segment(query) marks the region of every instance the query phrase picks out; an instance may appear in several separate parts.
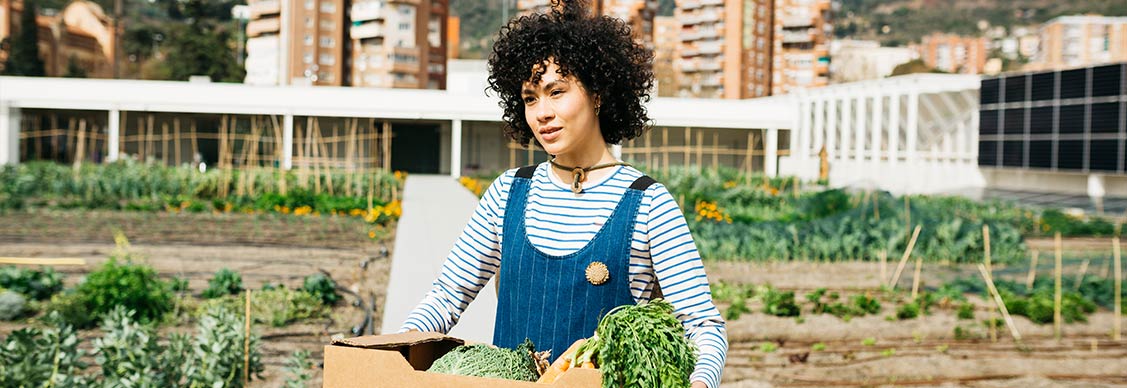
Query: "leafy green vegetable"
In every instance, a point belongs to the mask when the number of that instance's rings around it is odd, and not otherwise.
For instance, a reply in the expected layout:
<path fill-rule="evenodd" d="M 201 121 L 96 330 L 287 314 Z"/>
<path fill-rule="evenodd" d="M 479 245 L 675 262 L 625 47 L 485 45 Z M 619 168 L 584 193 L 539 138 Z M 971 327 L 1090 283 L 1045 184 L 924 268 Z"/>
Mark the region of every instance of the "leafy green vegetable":
<path fill-rule="evenodd" d="M 673 305 L 660 298 L 648 302 L 630 306 L 621 306 L 609 312 L 600 322 L 593 337 L 579 347 L 572 365 L 578 365 L 594 359 L 602 374 L 604 387 L 668 387 L 673 388 L 689 386 L 689 378 L 696 363 L 696 348 L 686 337 L 683 327 L 673 314 Z"/>
<path fill-rule="evenodd" d="M 25 297 L 16 292 L 6 291 L 0 291 L 0 321 L 9 321 L 21 317 L 26 311 L 27 302 Z"/>
<path fill-rule="evenodd" d="M 306 277 L 303 282 L 302 290 L 307 292 L 320 299 L 323 304 L 327 306 L 333 305 L 342 298 L 336 291 L 336 283 L 329 277 L 321 273 L 316 273 Z"/>
<path fill-rule="evenodd" d="M 85 281 L 78 286 L 73 293 L 55 295 L 48 309 L 60 312 L 69 323 L 80 328 L 91 327 L 106 314 L 118 306 L 135 311 L 137 319 L 143 323 L 156 322 L 172 309 L 172 295 L 166 282 L 159 279 L 156 272 L 152 267 L 129 260 L 122 262 L 112 256 L 107 262 L 87 276 Z"/>
<path fill-rule="evenodd" d="M 209 282 L 208 288 L 203 292 L 202 296 L 208 299 L 237 294 L 243 290 L 241 276 L 239 273 L 227 268 L 221 268 Z"/>
<path fill-rule="evenodd" d="M 434 362 L 428 372 L 467 376 L 487 377 L 521 381 L 536 381 L 539 376 L 533 354 L 535 350 L 531 341 L 527 340 L 515 349 L 495 348 L 484 344 L 464 345 L 455 348 Z"/>
<path fill-rule="evenodd" d="M 61 280 L 61 276 L 50 267 L 45 267 L 39 270 L 20 268 L 13 266 L 7 266 L 0 269 L 0 289 L 6 289 L 26 296 L 36 300 L 44 300 L 49 298 L 63 289 L 63 284 Z"/>

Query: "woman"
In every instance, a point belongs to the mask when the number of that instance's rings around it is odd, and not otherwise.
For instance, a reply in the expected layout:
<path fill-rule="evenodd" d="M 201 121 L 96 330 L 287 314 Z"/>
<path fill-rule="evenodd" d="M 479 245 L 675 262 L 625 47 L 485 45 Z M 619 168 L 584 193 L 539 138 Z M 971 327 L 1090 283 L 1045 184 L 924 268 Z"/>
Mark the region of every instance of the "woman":
<path fill-rule="evenodd" d="M 494 345 L 511 348 L 530 337 L 540 350 L 552 349 L 556 357 L 577 339 L 591 336 L 601 316 L 616 306 L 647 301 L 661 293 L 673 306 L 689 337 L 699 348 L 698 363 L 690 378 L 693 388 L 718 387 L 728 345 L 723 321 L 712 301 L 704 269 L 680 208 L 665 187 L 612 156 L 607 145 L 638 137 L 649 121 L 643 104 L 653 84 L 652 53 L 634 42 L 625 23 L 608 17 L 592 17 L 582 4 L 555 5 L 551 13 L 519 17 L 502 29 L 489 60 L 490 88 L 501 96 L 507 135 L 522 145 L 532 140 L 553 158 L 550 162 L 507 171 L 489 187 L 447 259 L 432 289 L 409 315 L 401 330 L 448 332 L 490 277 L 500 275 Z"/>

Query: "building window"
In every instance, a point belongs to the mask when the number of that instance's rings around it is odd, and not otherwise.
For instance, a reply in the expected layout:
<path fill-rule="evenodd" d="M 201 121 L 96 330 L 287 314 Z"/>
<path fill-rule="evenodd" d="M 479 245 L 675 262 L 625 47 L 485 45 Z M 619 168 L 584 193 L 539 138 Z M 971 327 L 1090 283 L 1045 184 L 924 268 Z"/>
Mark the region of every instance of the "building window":
<path fill-rule="evenodd" d="M 308 52 L 303 55 L 303 63 L 307 64 L 311 64 L 313 61 L 313 54 Z"/>
<path fill-rule="evenodd" d="M 306 0 L 304 4 L 306 10 L 313 10 L 315 6 L 315 1 L 313 0 Z"/>
<path fill-rule="evenodd" d="M 305 27 L 310 28 L 312 28 L 314 25 L 314 19 L 311 17 L 306 17 L 305 20 Z"/>
<path fill-rule="evenodd" d="M 336 29 L 335 28 L 335 22 L 332 20 L 321 20 L 320 25 L 321 29 L 330 30 Z"/>
<path fill-rule="evenodd" d="M 308 34 L 306 34 L 303 39 L 304 44 L 307 45 L 313 45 L 314 40 L 312 35 Z"/>
<path fill-rule="evenodd" d="M 406 31 L 410 30 L 411 25 L 409 24 L 411 23 L 399 23 L 398 25 L 398 29 L 401 31 Z"/>
<path fill-rule="evenodd" d="M 320 45 L 323 47 L 330 48 L 335 47 L 335 39 L 331 37 L 321 37 L 320 40 Z"/>
<path fill-rule="evenodd" d="M 332 2 L 324 1 L 326 2 L 322 2 L 320 7 L 320 11 L 324 13 L 335 13 L 336 11 L 336 4 Z"/>
<path fill-rule="evenodd" d="M 326 54 L 324 53 L 319 56 L 319 62 L 320 64 L 330 66 L 335 65 L 335 56 L 331 54 Z"/>
<path fill-rule="evenodd" d="M 398 8 L 400 14 L 406 16 L 410 16 L 413 14 L 414 8 L 415 7 L 402 5 Z"/>

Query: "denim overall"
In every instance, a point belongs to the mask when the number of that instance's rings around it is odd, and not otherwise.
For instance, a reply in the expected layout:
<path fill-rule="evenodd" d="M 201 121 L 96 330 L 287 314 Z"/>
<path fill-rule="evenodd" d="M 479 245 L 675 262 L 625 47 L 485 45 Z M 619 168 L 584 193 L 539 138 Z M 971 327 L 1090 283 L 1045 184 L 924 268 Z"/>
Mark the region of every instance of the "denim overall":
<path fill-rule="evenodd" d="M 542 253 L 529 242 L 525 226 L 525 212 L 531 178 L 535 170 L 535 165 L 519 169 L 510 189 L 504 221 L 497 308 L 493 344 L 500 347 L 514 348 L 526 339 L 531 339 L 538 351 L 552 350 L 552 360 L 558 357 L 576 340 L 591 337 L 600 319 L 613 308 L 623 305 L 634 305 L 635 301 L 629 289 L 628 268 L 635 221 L 644 190 L 655 181 L 645 175 L 635 181 L 625 193 L 600 231 L 580 250 L 564 256 L 555 256 Z M 603 262 L 611 275 L 605 283 L 594 285 L 587 280 L 586 269 L 592 262 Z"/>

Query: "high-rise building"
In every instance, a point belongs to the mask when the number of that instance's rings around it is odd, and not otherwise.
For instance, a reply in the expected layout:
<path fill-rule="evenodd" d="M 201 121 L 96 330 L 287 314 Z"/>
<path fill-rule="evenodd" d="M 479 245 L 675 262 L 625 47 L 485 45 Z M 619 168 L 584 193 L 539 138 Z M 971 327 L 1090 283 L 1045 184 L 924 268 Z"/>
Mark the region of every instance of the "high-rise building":
<path fill-rule="evenodd" d="M 1105 63 L 1127 61 L 1127 17 L 1110 17 L 1091 15 L 1084 16 L 1063 16 L 1052 19 L 1040 28 L 1040 38 L 1041 46 L 1030 67 L 1034 69 L 1056 69 L 1068 67 L 1088 66 Z"/>
<path fill-rule="evenodd" d="M 830 58 L 828 45 L 831 39 L 833 30 L 831 0 L 776 0 L 775 7 L 773 60 L 772 69 L 771 94 L 785 94 L 795 89 L 825 86 L 829 81 L 829 66 Z"/>
<path fill-rule="evenodd" d="M 923 38 L 921 45 L 917 48 L 919 56 L 927 66 L 949 73 L 972 74 L 982 74 L 987 61 L 986 38 L 982 37 L 966 37 L 950 34 L 934 33 Z"/>
<path fill-rule="evenodd" d="M 674 64 L 675 60 L 678 56 L 678 50 L 680 43 L 680 23 L 673 17 L 657 16 L 654 20 L 654 58 L 653 69 L 658 96 L 667 97 L 677 96 L 678 91 L 679 73 Z"/>
<path fill-rule="evenodd" d="M 592 0 L 592 7 L 591 11 L 593 15 L 602 15 L 611 16 L 629 23 L 634 39 L 649 48 L 653 49 L 654 19 L 656 15 L 658 4 L 657 0 Z M 551 10 L 551 0 L 517 0 L 517 11 L 523 15 L 533 13 L 544 13 Z"/>
<path fill-rule="evenodd" d="M 409 88 L 444 89 L 447 58 L 447 0 L 363 0 L 353 3 L 351 15 L 352 21 L 351 34 L 354 63 L 352 76 L 354 86 Z"/>
<path fill-rule="evenodd" d="M 355 86 L 444 89 L 445 85 L 447 0 L 249 0 L 250 20 L 247 25 L 246 83 L 275 85 L 298 84 L 333 86 Z"/>
<path fill-rule="evenodd" d="M 770 95 L 771 85 L 773 19 L 775 12 L 775 0 L 680 0 L 677 5 L 675 15 L 681 26 L 678 64 L 680 73 L 679 95 L 685 97 L 725 98 L 738 99 Z"/>

